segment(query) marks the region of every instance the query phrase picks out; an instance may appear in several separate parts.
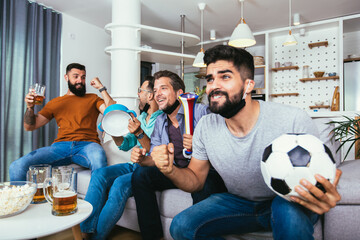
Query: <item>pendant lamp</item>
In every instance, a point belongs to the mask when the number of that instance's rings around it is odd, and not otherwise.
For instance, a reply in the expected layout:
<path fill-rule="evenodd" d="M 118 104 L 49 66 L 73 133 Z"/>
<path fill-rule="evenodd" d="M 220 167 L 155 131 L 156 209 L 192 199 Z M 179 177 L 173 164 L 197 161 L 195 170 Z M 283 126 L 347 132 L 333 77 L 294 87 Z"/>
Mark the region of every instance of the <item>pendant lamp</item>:
<path fill-rule="evenodd" d="M 228 44 L 235 47 L 242 48 L 252 46 L 256 44 L 256 41 L 251 30 L 247 24 L 246 23 L 243 16 L 243 8 L 244 0 L 239 0 L 241 4 L 241 18 L 237 26 L 234 30 L 231 36 Z"/>
<path fill-rule="evenodd" d="M 291 25 L 291 0 L 289 0 L 289 33 L 285 40 L 285 43 L 284 41 L 283 46 L 290 46 L 297 45 L 297 41 L 293 35 L 292 36 Z"/>
<path fill-rule="evenodd" d="M 195 67 L 200 67 L 198 68 L 206 67 L 206 66 L 203 59 L 204 55 L 203 42 L 203 13 L 206 6 L 206 3 L 199 3 L 198 6 L 201 12 L 201 46 L 200 53 L 199 51 L 193 63 L 194 68 Z"/>

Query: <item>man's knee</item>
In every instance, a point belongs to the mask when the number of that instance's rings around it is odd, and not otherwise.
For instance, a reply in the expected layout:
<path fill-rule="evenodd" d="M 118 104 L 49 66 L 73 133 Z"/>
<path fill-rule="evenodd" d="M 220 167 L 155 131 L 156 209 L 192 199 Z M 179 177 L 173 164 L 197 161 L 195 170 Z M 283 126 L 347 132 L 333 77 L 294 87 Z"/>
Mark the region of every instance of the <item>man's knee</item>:
<path fill-rule="evenodd" d="M 92 173 L 91 177 L 91 181 L 95 181 L 93 182 L 98 183 L 102 185 L 104 184 L 104 183 L 107 179 L 107 169 L 105 168 L 101 168 L 94 170 Z"/>
<path fill-rule="evenodd" d="M 21 181 L 26 180 L 23 175 L 25 171 L 25 177 L 26 179 L 26 174 L 28 167 L 28 166 L 24 160 L 20 158 L 20 159 L 14 161 L 10 164 L 9 168 L 9 172 L 10 180 L 13 181 Z"/>
<path fill-rule="evenodd" d="M 91 166 L 91 170 L 94 171 L 96 170 L 107 166 L 107 158 L 104 150 L 102 149 L 98 151 L 94 151 L 91 155 L 91 157 L 89 158 Z"/>
<path fill-rule="evenodd" d="M 131 185 L 129 181 L 130 179 L 127 180 L 121 176 L 117 178 L 114 181 L 109 193 L 109 198 L 113 198 L 115 197 L 117 199 L 124 199 L 126 203 L 127 198 L 132 194 L 131 187 Z"/>
<path fill-rule="evenodd" d="M 154 178 L 154 177 L 158 176 L 159 171 L 157 167 L 148 167 L 144 166 L 146 167 L 139 167 L 134 170 L 132 177 L 132 182 L 133 180 L 138 181 L 144 181 L 150 183 Z"/>
<path fill-rule="evenodd" d="M 287 238 L 295 238 L 299 239 L 301 235 L 303 239 L 307 239 L 305 236 L 307 235 L 311 237 L 313 233 L 313 225 L 315 222 L 312 222 L 312 213 L 295 203 L 287 201 L 279 197 L 275 197 L 272 204 L 272 225 L 275 237 L 284 236 Z M 316 221 L 317 218 L 314 218 Z"/>
<path fill-rule="evenodd" d="M 141 184 L 148 181 L 147 180 L 147 179 L 149 171 L 149 167 L 140 167 L 136 169 L 135 170 L 132 175 L 131 182 L 132 186 Z"/>
<path fill-rule="evenodd" d="M 185 224 L 188 222 L 187 217 L 187 215 L 186 215 L 181 212 L 174 217 L 171 223 L 170 229 L 170 233 L 172 237 L 176 240 L 177 239 L 186 239 L 185 237 L 185 233 L 187 233 L 189 231 L 184 228 L 186 228 Z"/>

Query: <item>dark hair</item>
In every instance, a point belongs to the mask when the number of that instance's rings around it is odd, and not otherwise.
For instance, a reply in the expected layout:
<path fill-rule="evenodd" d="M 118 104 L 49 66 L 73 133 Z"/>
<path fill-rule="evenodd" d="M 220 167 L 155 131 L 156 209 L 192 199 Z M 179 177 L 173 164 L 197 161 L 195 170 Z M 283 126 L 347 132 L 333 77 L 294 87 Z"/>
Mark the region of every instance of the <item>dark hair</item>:
<path fill-rule="evenodd" d="M 181 89 L 184 93 L 185 91 L 185 85 L 182 79 L 176 74 L 170 71 L 164 70 L 163 71 L 159 71 L 154 74 L 154 79 L 156 80 L 162 77 L 166 77 L 170 78 L 170 83 L 174 90 L 176 92 Z"/>
<path fill-rule="evenodd" d="M 77 63 L 73 63 L 69 64 L 66 68 L 66 74 L 71 71 L 71 69 L 75 68 L 81 70 L 86 71 L 85 66 L 81 64 Z"/>
<path fill-rule="evenodd" d="M 205 64 L 208 65 L 217 61 L 222 60 L 228 61 L 233 63 L 234 67 L 238 70 L 243 81 L 247 79 L 254 80 L 254 64 L 253 57 L 250 53 L 245 50 L 240 48 L 236 48 L 228 45 L 217 45 L 205 51 L 204 60 Z"/>
<path fill-rule="evenodd" d="M 148 82 L 147 89 L 148 90 L 152 92 L 154 87 L 154 77 L 150 75 L 146 76 L 145 75 L 144 82 Z"/>

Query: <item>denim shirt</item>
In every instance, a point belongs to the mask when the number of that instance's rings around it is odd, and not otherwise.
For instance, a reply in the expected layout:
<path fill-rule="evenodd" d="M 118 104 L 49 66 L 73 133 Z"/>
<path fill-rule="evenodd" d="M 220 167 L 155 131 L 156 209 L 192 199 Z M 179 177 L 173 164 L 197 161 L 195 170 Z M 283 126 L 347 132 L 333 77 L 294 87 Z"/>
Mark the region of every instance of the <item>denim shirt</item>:
<path fill-rule="evenodd" d="M 149 153 L 151 153 L 153 148 L 157 146 L 165 144 L 167 145 L 169 143 L 168 128 L 168 118 L 166 113 L 161 114 L 163 115 L 158 116 L 157 120 L 155 124 L 154 130 L 151 136 L 151 145 Z M 208 107 L 207 105 L 199 104 L 195 104 L 194 115 L 194 130 L 201 117 L 211 112 Z M 176 116 L 182 135 L 185 134 L 185 127 L 184 110 L 182 105 L 181 105 Z"/>
<path fill-rule="evenodd" d="M 154 129 L 155 124 L 157 117 L 163 113 L 161 110 L 157 110 L 159 111 L 153 112 L 151 116 L 148 123 L 146 121 L 146 117 L 149 115 L 145 112 L 143 112 L 136 118 L 140 121 L 141 125 L 141 128 L 148 137 L 150 138 Z M 122 143 L 121 146 L 117 146 L 120 150 L 127 151 L 131 149 L 136 145 L 142 148 L 141 144 L 140 143 L 137 139 L 134 134 L 128 133 L 129 134 L 125 135 Z"/>

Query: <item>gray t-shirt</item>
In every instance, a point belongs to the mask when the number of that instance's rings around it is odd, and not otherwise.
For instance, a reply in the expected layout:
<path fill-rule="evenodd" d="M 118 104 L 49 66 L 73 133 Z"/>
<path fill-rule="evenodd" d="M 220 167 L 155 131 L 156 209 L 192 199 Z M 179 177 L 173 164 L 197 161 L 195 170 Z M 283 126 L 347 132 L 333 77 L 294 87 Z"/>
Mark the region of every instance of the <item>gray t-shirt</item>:
<path fill-rule="evenodd" d="M 203 117 L 198 124 L 193 137 L 193 157 L 200 160 L 209 160 L 212 165 L 223 179 L 229 192 L 233 194 L 252 201 L 261 201 L 273 198 L 275 195 L 267 186 L 264 181 L 261 173 L 260 166 L 264 149 L 276 138 L 285 133 L 308 133 L 318 137 L 318 132 L 311 118 L 301 109 L 282 104 L 260 101 L 260 113 L 257 121 L 251 132 L 244 137 L 237 137 L 231 134 L 226 125 L 224 118 L 217 114 L 210 114 Z"/>

